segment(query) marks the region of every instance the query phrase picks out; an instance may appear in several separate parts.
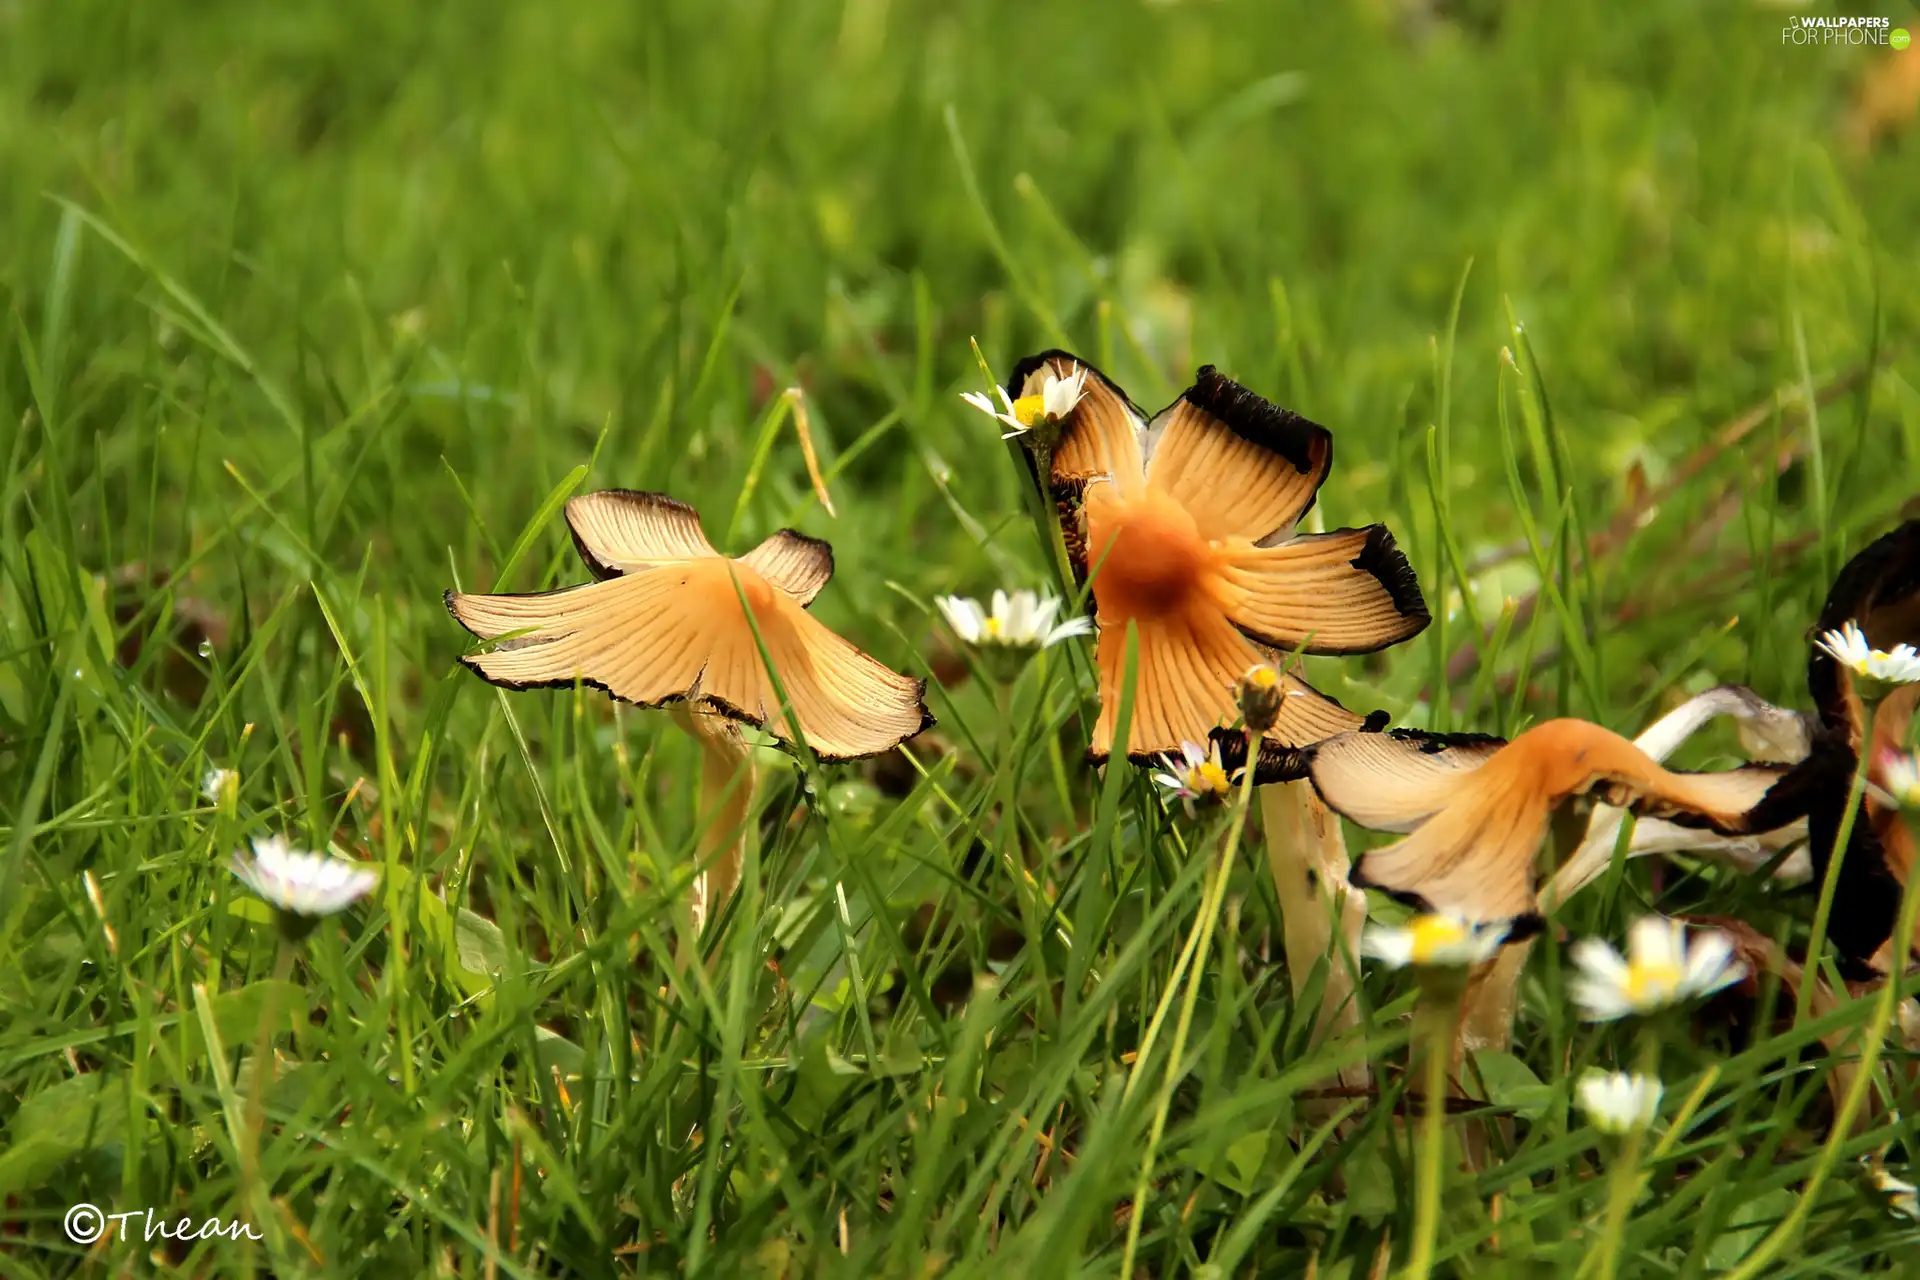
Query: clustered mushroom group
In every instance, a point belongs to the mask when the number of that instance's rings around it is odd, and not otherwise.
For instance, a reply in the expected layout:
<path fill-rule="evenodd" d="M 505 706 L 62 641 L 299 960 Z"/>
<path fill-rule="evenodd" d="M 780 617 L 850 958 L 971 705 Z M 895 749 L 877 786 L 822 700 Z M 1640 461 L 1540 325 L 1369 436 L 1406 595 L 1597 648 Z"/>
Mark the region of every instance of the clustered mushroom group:
<path fill-rule="evenodd" d="M 1885 534 L 1849 562 L 1834 582 L 1809 650 L 1810 715 L 1782 709 L 1734 685 L 1703 692 L 1631 740 L 1587 720 L 1550 719 L 1511 738 L 1388 727 L 1385 713 L 1359 714 L 1305 682 L 1297 655 L 1364 655 L 1420 634 L 1430 617 L 1411 566 L 1383 525 L 1315 531 L 1302 526 L 1333 463 L 1332 433 L 1204 367 L 1174 402 L 1150 417 L 1097 368 L 1062 350 L 1023 359 L 996 398 L 968 395 L 1024 448 L 1083 615 L 1028 592 L 938 602 L 957 638 L 1003 674 L 1037 650 L 1092 631 L 1098 709 L 1087 731 L 1087 758 L 1098 765 L 1123 755 L 1187 808 L 1227 798 L 1239 780 L 1257 787 L 1296 994 L 1318 978 L 1320 1036 L 1360 1022 L 1357 957 L 1447 974 L 1449 1058 L 1509 1043 L 1531 942 L 1568 898 L 1624 857 L 1685 853 L 1772 875 L 1808 879 L 1820 894 L 1809 960 L 1799 961 L 1739 919 L 1640 920 L 1624 957 L 1594 939 L 1575 943 L 1575 1000 L 1595 1020 L 1646 1013 L 1767 969 L 1818 1004 L 1838 999 L 1814 963 L 1830 943 L 1855 994 L 1904 971 L 1918 937 L 1897 930 L 1916 845 L 1901 811 L 1920 802 L 1911 738 L 1920 672 L 1920 520 Z M 703 752 L 700 871 L 690 902 L 695 929 L 716 916 L 736 886 L 754 778 L 743 725 L 813 761 L 848 760 L 888 752 L 931 725 L 922 681 L 888 669 L 807 612 L 834 572 L 828 544 L 786 529 L 737 558 L 714 549 L 692 507 L 658 494 L 614 490 L 573 498 L 564 514 L 595 582 L 532 595 L 446 593 L 452 616 L 489 646 L 462 659 L 480 677 L 505 689 L 590 685 L 640 707 L 670 708 Z M 1602 1130 L 1644 1128 L 1660 1105 L 1658 1080 L 1625 1075 L 1582 1081 L 1578 1097 Z M 1733 718 L 1750 763 L 1712 773 L 1669 769 L 1662 761 L 1717 717 Z M 1556 812 L 1577 801 L 1591 806 L 1585 837 L 1555 867 L 1542 864 Z M 1366 887 L 1413 907 L 1404 926 L 1367 926 Z M 1340 821 L 1401 836 L 1349 862 Z M 1920 1026 L 1903 1004 L 1901 1029 Z"/>
<path fill-rule="evenodd" d="M 1907 524 L 1868 547 L 1838 576 L 1808 666 L 1817 716 L 1799 716 L 1731 685 L 1702 694 L 1633 741 L 1581 719 L 1541 722 L 1512 739 L 1387 727 L 1384 712 L 1361 716 L 1305 682 L 1291 657 L 1373 653 L 1419 634 L 1430 618 L 1411 566 L 1382 524 L 1312 533 L 1301 528 L 1333 463 L 1333 434 L 1204 366 L 1177 400 L 1150 417 L 1092 364 L 1057 349 L 1021 360 L 997 400 L 967 396 L 1027 446 L 1036 479 L 1055 510 L 1074 582 L 1089 597 L 1099 701 L 1087 753 L 1098 764 L 1120 750 L 1183 802 L 1222 798 L 1245 767 L 1260 786 L 1296 985 L 1318 961 L 1331 966 L 1321 1026 L 1355 1018 L 1351 975 L 1366 906 L 1347 886 L 1374 888 L 1452 924 L 1421 927 L 1499 941 L 1475 966 L 1461 1026 L 1461 1047 L 1503 1047 L 1510 1032 L 1527 941 L 1553 909 L 1610 864 L 1627 812 L 1636 818 L 1625 856 L 1685 851 L 1775 870 L 1802 843 L 1816 883 L 1836 871 L 1829 938 L 1856 976 L 1890 972 L 1894 915 L 1913 857 L 1913 838 L 1897 813 L 1920 666 L 1907 642 L 1920 637 L 1920 521 Z M 493 647 L 462 659 L 487 681 L 512 689 L 588 684 L 642 707 L 673 706 L 707 759 L 697 919 L 719 908 L 736 881 L 750 786 L 742 723 L 827 761 L 885 753 L 930 725 L 922 681 L 893 672 L 813 619 L 807 609 L 834 569 L 828 544 L 785 529 L 733 560 L 708 543 L 694 509 L 663 495 L 610 490 L 570 500 L 565 517 L 596 583 L 533 595 L 447 594 L 453 616 Z M 1085 618 L 1054 622 L 1058 599 L 997 593 L 991 610 L 957 597 L 939 603 L 961 641 L 989 655 L 1022 654 L 1087 631 Z M 1735 716 L 1755 759 L 1718 773 L 1670 770 L 1660 762 L 1709 718 Z M 1555 810 L 1584 796 L 1595 801 L 1587 840 L 1541 885 L 1540 854 Z M 1404 835 L 1348 865 L 1340 829 L 1322 805 L 1359 827 Z M 1868 729 L 1861 681 L 1895 684 Z M 1848 823 L 1850 784 L 1866 752 L 1860 818 Z"/>

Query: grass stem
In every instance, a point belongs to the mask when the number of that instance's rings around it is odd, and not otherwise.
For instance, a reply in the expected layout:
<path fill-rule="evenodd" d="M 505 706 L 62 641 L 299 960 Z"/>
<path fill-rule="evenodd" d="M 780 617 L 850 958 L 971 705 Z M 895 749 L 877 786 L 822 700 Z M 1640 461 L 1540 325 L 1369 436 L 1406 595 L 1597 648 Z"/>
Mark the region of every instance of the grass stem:
<path fill-rule="evenodd" d="M 1189 933 L 1187 943 L 1144 1042 L 1127 1086 L 1130 1091 L 1135 1077 L 1147 1068 L 1152 1038 L 1173 992 L 1185 985 L 1174 1035 L 1134 1193 L 1120 1276 L 1131 1276 L 1145 1212 L 1148 1187 L 1176 1087 L 1183 1073 L 1181 1066 L 1211 942 L 1218 922 L 1232 865 L 1245 825 L 1252 797 L 1254 770 L 1250 767 L 1243 773 L 1230 824 L 1204 891 L 1201 910 Z M 1249 739 L 1248 758 L 1252 760 L 1258 744 Z"/>

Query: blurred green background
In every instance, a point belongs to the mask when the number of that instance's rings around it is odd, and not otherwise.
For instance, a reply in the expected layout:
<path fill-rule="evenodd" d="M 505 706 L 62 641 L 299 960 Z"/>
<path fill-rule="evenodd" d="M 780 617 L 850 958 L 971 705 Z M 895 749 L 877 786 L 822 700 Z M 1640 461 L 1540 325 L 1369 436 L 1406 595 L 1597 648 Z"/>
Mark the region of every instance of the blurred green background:
<path fill-rule="evenodd" d="M 1843 372 L 1914 321 L 1908 242 L 1918 218 L 1910 138 L 1884 137 L 1865 156 L 1844 148 L 1868 54 L 1781 45 L 1788 10 L 1757 6 L 1244 5 L 992 6 L 849 1 L 843 5 L 15 6 L 6 18 L 7 104 L 0 126 L 9 202 L 1 280 L 80 441 L 101 440 L 110 460 L 157 450 L 157 492 L 119 472 L 98 477 L 124 521 L 88 533 L 131 558 L 149 526 L 167 555 L 239 496 L 217 463 L 264 464 L 304 447 L 347 485 L 318 553 L 343 564 L 374 538 L 394 595 L 437 596 L 449 542 L 472 564 L 464 514 L 439 459 L 463 477 L 488 522 L 513 525 L 606 432 L 594 482 L 730 495 L 744 464 L 741 444 L 770 387 L 806 385 L 830 458 L 891 413 L 898 420 L 850 469 L 863 509 L 961 579 L 963 539 L 926 479 L 930 452 L 945 460 L 968 507 L 1005 508 L 1010 474 L 947 392 L 969 376 L 968 335 L 1001 363 L 1045 343 L 1101 354 L 1143 403 L 1163 403 L 1207 360 L 1340 432 L 1334 519 L 1423 518 L 1424 429 L 1436 416 L 1431 347 L 1469 258 L 1454 409 L 1461 495 L 1490 482 L 1496 360 L 1511 305 L 1532 336 L 1588 502 L 1619 496 L 1632 461 L 1655 483 L 1716 425 L 1786 386 Z M 286 422 L 232 360 L 214 358 L 153 279 L 91 237 L 61 256 L 54 195 L 92 211 L 204 304 L 298 414 Z M 1868 450 L 1882 464 L 1912 457 L 1911 388 L 1896 380 L 1884 393 Z M 841 553 L 854 587 L 895 552 L 855 535 Z M 1516 535 L 1498 504 L 1475 504 L 1468 541 Z M 422 344 L 400 394 L 379 403 L 403 337 Z M 16 350 L 5 389 L 17 409 L 28 399 Z"/>
<path fill-rule="evenodd" d="M 1105 928 L 1067 868 L 1095 865 L 1075 718 L 1086 696 L 1062 662 L 1021 686 L 1021 721 L 1060 731 L 1020 763 L 1022 822 L 995 820 L 1003 746 L 1033 747 L 972 683 L 934 689 L 933 779 L 830 774 L 830 817 L 809 825 L 768 802 L 768 917 L 732 926 L 712 986 L 667 996 L 659 888 L 693 837 L 692 752 L 656 718 L 557 692 L 503 699 L 452 666 L 467 642 L 440 605 L 448 585 L 526 590 L 583 578 L 551 502 L 569 486 L 660 489 L 696 503 L 726 550 L 790 523 L 833 542 L 840 572 L 815 611 L 902 670 L 954 672 L 926 601 L 1048 580 L 1011 455 L 955 393 L 983 389 L 968 339 L 1000 370 L 1042 346 L 1073 348 L 1155 408 L 1206 363 L 1335 430 L 1338 461 L 1319 508 L 1329 525 L 1387 521 L 1419 569 L 1437 624 L 1403 649 L 1313 671 L 1329 692 L 1416 725 L 1497 731 L 1564 710 L 1631 732 L 1681 692 L 1733 679 L 1802 705 L 1805 630 L 1836 566 L 1913 505 L 1920 436 L 1914 365 L 1920 51 L 1784 44 L 1795 10 L 1762 4 L 1120 2 L 173 4 L 0 0 L 0 476 L 0 806 L 0 1192 L 46 1251 L 0 1252 L 0 1270 L 80 1266 L 56 1225 L 70 1199 L 231 1213 L 247 1201 L 229 1070 L 187 1031 L 204 984 L 228 1050 L 252 1043 L 272 937 L 234 896 L 224 857 L 269 829 L 386 865 L 389 890 L 365 918 L 318 935 L 264 1168 L 312 1247 L 282 1235 L 265 1255 L 278 1270 L 475 1271 L 482 1225 L 503 1275 L 555 1270 L 895 1274 L 1006 1265 L 1110 1275 L 1144 1115 L 1110 1090 L 1177 950 L 1199 881 L 1144 788 L 1108 793 L 1097 852 L 1134 895 Z M 1357 1274 L 1406 1213 L 1391 1128 L 1373 1124 L 1366 1204 L 1326 1196 L 1332 1162 L 1295 1169 L 1297 1197 L 1251 1206 L 1292 1153 L 1291 991 L 1264 949 L 1272 892 L 1248 870 L 1242 955 L 1204 1005 L 1204 1050 L 1169 1137 L 1143 1264 L 1172 1275 L 1229 1238 L 1266 1273 Z M 1646 1228 L 1646 1258 L 1740 1257 L 1728 1218 L 1790 1190 L 1751 1155 L 1735 1119 L 1691 1210 Z M 1125 992 L 1083 1028 L 1052 1013 L 1047 907 L 1011 869 L 1027 846 L 1099 970 Z M 924 993 L 956 954 L 1003 974 L 1002 1001 L 971 1031 Z M 964 1049 L 1000 1099 L 928 1138 L 923 1119 Z M 775 403 L 798 385 L 840 514 L 819 508 Z M 1546 573 L 1560 593 L 1479 657 L 1467 640 Z M 1043 1130 L 1130 1158 L 1036 1165 Z M 1577 1240 L 1578 1187 L 1542 1212 L 1540 1239 Z M 197 799 L 203 767 L 241 769 L 237 806 Z M 940 944 L 925 929 L 934 900 L 973 912 Z M 988 923 L 1018 920 L 1028 949 L 1009 968 Z M 210 1275 L 247 1264 L 204 1245 L 189 1261 Z M 498 1225 L 507 1167 L 521 1235 Z M 1763 1058 L 1723 1077 L 1762 1091 Z M 102 886 L 108 944 L 80 876 Z"/>

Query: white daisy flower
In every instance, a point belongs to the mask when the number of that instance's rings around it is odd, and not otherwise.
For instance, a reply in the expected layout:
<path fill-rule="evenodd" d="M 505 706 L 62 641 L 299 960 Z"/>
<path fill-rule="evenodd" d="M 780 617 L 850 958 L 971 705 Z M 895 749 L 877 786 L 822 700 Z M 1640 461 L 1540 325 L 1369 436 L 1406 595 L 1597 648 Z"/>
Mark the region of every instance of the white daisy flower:
<path fill-rule="evenodd" d="M 1902 809 L 1920 809 L 1920 759 L 1910 753 L 1887 751 L 1880 755 L 1877 784 L 1889 802 Z"/>
<path fill-rule="evenodd" d="M 1234 778 L 1230 778 L 1222 762 L 1218 742 L 1204 748 L 1192 743 L 1182 743 L 1182 758 L 1177 759 L 1169 753 L 1160 757 L 1162 770 L 1151 775 L 1154 782 L 1184 804 L 1190 816 L 1194 813 L 1195 801 L 1210 802 L 1224 799 L 1233 789 Z"/>
<path fill-rule="evenodd" d="M 1578 1083 L 1575 1097 L 1579 1106 L 1594 1127 L 1609 1134 L 1622 1135 L 1650 1124 L 1657 1114 L 1663 1093 L 1663 1084 L 1655 1077 L 1615 1072 L 1610 1073 L 1594 1070 L 1586 1073 Z"/>
<path fill-rule="evenodd" d="M 281 836 L 272 836 L 251 841 L 252 857 L 236 852 L 231 865 L 233 872 L 259 896 L 283 913 L 313 919 L 336 914 L 367 894 L 377 884 L 377 874 L 367 865 L 321 853 L 310 853 L 292 849 Z"/>
<path fill-rule="evenodd" d="M 993 398 L 984 393 L 972 392 L 961 392 L 961 398 L 969 405 L 1011 427 L 1010 431 L 1003 433 L 1002 439 L 1007 439 L 1027 429 L 1016 416 L 1015 405 L 1001 388 L 995 385 L 994 392 L 1003 408 L 996 408 Z"/>
<path fill-rule="evenodd" d="M 1611 945 L 1597 939 L 1583 939 L 1570 952 L 1578 970 L 1569 992 L 1588 1021 L 1612 1021 L 1631 1014 L 1646 1015 L 1682 1001 L 1720 989 L 1740 979 L 1746 971 L 1733 957 L 1731 941 L 1714 929 L 1699 931 L 1689 945 L 1683 923 L 1658 916 L 1645 916 L 1636 921 L 1630 929 L 1628 957 L 1623 958 Z"/>
<path fill-rule="evenodd" d="M 989 612 L 971 598 L 952 596 L 937 598 L 935 602 L 953 630 L 963 642 L 973 647 L 1032 650 L 1049 647 L 1067 638 L 1092 632 L 1092 620 L 1082 615 L 1054 625 L 1053 620 L 1063 601 L 1054 595 L 1041 596 L 1030 590 L 994 591 Z"/>
<path fill-rule="evenodd" d="M 1869 1171 L 1869 1178 L 1877 1192 L 1887 1199 L 1890 1212 L 1920 1221 L 1920 1193 L 1914 1185 L 1894 1176 L 1882 1168 L 1874 1168 Z"/>
<path fill-rule="evenodd" d="M 1873 649 L 1858 625 L 1850 620 L 1837 630 L 1825 632 L 1817 641 L 1818 647 L 1859 675 L 1887 683 L 1903 684 L 1920 681 L 1920 653 L 1911 644 L 1901 644 L 1889 651 Z"/>
<path fill-rule="evenodd" d="M 201 792 L 208 801 L 215 804 L 220 804 L 230 788 L 237 788 L 238 774 L 233 770 L 215 767 L 209 770 L 201 779 Z"/>
<path fill-rule="evenodd" d="M 1003 388 L 994 388 L 1000 407 L 985 393 L 962 393 L 962 397 L 969 405 L 1010 427 L 1001 437 L 1006 439 L 1023 434 L 1038 426 L 1063 421 L 1076 407 L 1083 395 L 1087 371 L 1077 364 L 1068 376 L 1061 377 L 1049 368 L 1039 393 L 1010 400 Z"/>
<path fill-rule="evenodd" d="M 1507 922 L 1473 924 L 1445 913 L 1415 915 L 1404 927 L 1368 923 L 1361 939 L 1360 954 L 1394 967 L 1453 968 L 1468 967 L 1491 959 L 1506 940 L 1512 926 Z"/>
<path fill-rule="evenodd" d="M 1067 377 L 1062 378 L 1050 372 L 1044 381 L 1041 394 L 1044 419 L 1051 421 L 1061 421 L 1071 414 L 1083 396 L 1087 372 L 1084 367 L 1076 365 Z"/>

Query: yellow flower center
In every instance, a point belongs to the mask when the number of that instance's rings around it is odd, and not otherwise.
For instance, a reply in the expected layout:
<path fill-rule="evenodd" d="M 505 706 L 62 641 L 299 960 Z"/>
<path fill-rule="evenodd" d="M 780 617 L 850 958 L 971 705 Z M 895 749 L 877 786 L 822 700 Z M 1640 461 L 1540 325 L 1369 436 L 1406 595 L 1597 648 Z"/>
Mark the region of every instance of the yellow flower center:
<path fill-rule="evenodd" d="M 1003 629 L 1003 620 L 996 616 L 990 616 L 984 620 L 982 631 L 982 639 L 993 640 L 998 640 L 1002 637 Z"/>
<path fill-rule="evenodd" d="M 1411 960 L 1417 964 L 1430 963 L 1438 953 L 1447 948 L 1456 946 L 1466 940 L 1467 932 L 1462 923 L 1449 917 L 1440 915 L 1428 915 L 1415 918 L 1408 926 L 1412 936 Z"/>
<path fill-rule="evenodd" d="M 1012 415 L 1023 427 L 1032 428 L 1046 420 L 1045 399 L 1041 393 L 1018 398 L 1012 405 Z"/>
<path fill-rule="evenodd" d="M 1636 962 L 1629 963 L 1625 984 L 1625 990 L 1629 1000 L 1637 1006 L 1666 1003 L 1679 988 L 1683 975 L 1679 966 L 1669 962 Z"/>
<path fill-rule="evenodd" d="M 1196 766 L 1192 772 L 1192 779 L 1189 784 L 1191 789 L 1202 793 L 1225 794 L 1230 788 L 1230 783 L 1223 766 L 1210 760 Z"/>
<path fill-rule="evenodd" d="M 1259 689 L 1272 689 L 1278 686 L 1279 680 L 1278 674 L 1271 666 L 1261 665 L 1256 667 L 1248 674 L 1247 681 L 1250 686 Z"/>

